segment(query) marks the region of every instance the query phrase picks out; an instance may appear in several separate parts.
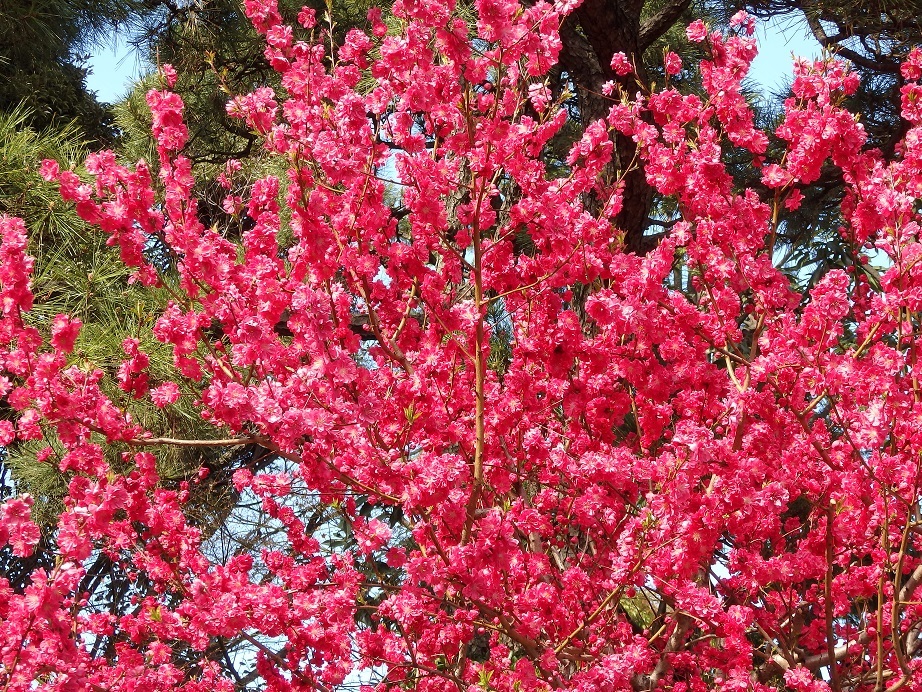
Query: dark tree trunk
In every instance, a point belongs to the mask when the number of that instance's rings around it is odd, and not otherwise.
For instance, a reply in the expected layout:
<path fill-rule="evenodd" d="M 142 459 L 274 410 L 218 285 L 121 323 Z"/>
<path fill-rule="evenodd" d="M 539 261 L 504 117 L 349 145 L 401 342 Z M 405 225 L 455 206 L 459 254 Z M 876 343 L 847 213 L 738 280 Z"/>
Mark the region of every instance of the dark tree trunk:
<path fill-rule="evenodd" d="M 634 95 L 641 85 L 647 86 L 648 79 L 643 60 L 643 51 L 671 27 L 690 4 L 690 0 L 675 0 L 664 4 L 646 20 L 642 19 L 646 0 L 586 0 L 563 25 L 561 35 L 564 47 L 561 57 L 561 64 L 575 84 L 578 92 L 581 119 L 584 125 L 606 116 L 613 102 L 602 94 L 602 86 L 609 81 L 616 81 L 627 94 Z M 643 240 L 654 195 L 652 189 L 647 183 L 642 165 L 635 160 L 636 146 L 631 138 L 619 134 L 614 137 L 615 153 L 613 173 L 622 174 L 624 183 L 623 206 L 614 223 L 624 232 L 625 247 L 629 252 L 642 253 L 649 250 L 651 246 Z M 636 65 L 636 74 L 617 76 L 610 67 L 612 56 L 621 51 Z"/>

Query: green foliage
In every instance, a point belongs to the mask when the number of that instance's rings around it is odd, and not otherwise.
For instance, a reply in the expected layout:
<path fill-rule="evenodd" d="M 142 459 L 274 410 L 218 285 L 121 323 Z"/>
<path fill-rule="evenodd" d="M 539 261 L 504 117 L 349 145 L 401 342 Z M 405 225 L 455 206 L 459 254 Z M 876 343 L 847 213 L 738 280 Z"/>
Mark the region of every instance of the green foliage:
<path fill-rule="evenodd" d="M 40 132 L 28 127 L 29 113 L 21 107 L 9 113 L 0 113 L 0 212 L 24 217 L 31 232 L 29 252 L 37 259 L 32 286 L 37 305 L 28 318 L 41 330 L 46 332 L 53 316 L 67 312 L 85 323 L 70 360 L 78 367 L 98 366 L 109 375 L 105 382 L 105 392 L 143 426 L 163 436 L 212 437 L 218 433 L 200 419 L 191 403 L 196 395 L 195 383 L 185 382 L 185 396 L 176 404 L 162 409 L 134 400 L 116 386 L 114 377 L 125 356 L 121 346 L 125 338 L 138 338 L 141 349 L 150 355 L 149 375 L 152 387 L 167 379 L 183 383 L 173 367 L 171 350 L 156 340 L 152 332 L 154 321 L 168 301 L 170 276 L 164 275 L 165 286 L 158 290 L 143 289 L 130 281 L 131 271 L 120 262 L 117 249 L 107 245 L 105 235 L 83 223 L 69 204 L 62 202 L 55 186 L 42 180 L 37 171 L 42 158 L 53 158 L 68 166 L 84 159 L 87 150 L 78 135 L 76 126 Z M 2 463 L 19 489 L 36 497 L 35 517 L 45 524 L 52 523 L 60 508 L 60 500 L 66 489 L 66 479 L 53 463 L 36 463 L 38 445 L 27 443 L 9 447 Z M 171 483 L 193 475 L 202 463 L 219 464 L 233 454 L 231 450 L 181 447 L 166 447 L 158 453 L 161 474 Z M 106 445 L 113 468 L 125 468 L 120 455 L 129 449 Z"/>
<path fill-rule="evenodd" d="M 137 14 L 143 7 L 141 0 L 5 0 L 0 5 L 0 111 L 10 112 L 20 104 L 25 105 L 29 124 L 41 130 L 50 126 L 63 127 L 74 120 L 84 134 L 97 141 L 109 141 L 113 135 L 105 108 L 86 87 L 87 70 L 85 66 L 88 51 L 118 26 Z"/>
<path fill-rule="evenodd" d="M 44 239 L 74 235 L 82 224 L 74 214 L 66 213 L 55 185 L 45 183 L 38 173 L 38 166 L 43 158 L 53 158 L 73 167 L 86 156 L 86 148 L 75 125 L 53 130 L 38 131 L 28 125 L 33 113 L 21 106 L 5 112 L 0 110 L 0 213 L 21 216 L 41 247 L 44 243 Z M 69 248 L 71 258 L 80 253 L 79 248 Z"/>

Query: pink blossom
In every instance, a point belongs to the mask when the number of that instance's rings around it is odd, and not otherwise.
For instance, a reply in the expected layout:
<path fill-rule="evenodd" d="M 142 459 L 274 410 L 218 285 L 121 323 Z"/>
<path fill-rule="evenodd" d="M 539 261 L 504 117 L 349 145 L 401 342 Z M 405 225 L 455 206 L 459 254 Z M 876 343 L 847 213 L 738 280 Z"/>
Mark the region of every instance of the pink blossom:
<path fill-rule="evenodd" d="M 634 70 L 633 66 L 628 57 L 622 52 L 616 52 L 611 59 L 611 67 L 617 75 L 624 76 L 632 73 Z"/>
<path fill-rule="evenodd" d="M 686 33 L 689 40 L 695 43 L 703 42 L 707 37 L 707 27 L 702 20 L 695 20 L 686 28 Z"/>
<path fill-rule="evenodd" d="M 546 109 L 549 103 L 551 96 L 549 89 L 545 86 L 541 84 L 533 84 L 529 86 L 528 93 L 529 100 L 531 101 L 532 105 L 538 113 L 543 113 Z"/>
<path fill-rule="evenodd" d="M 8 446 L 15 438 L 15 429 L 13 425 L 10 421 L 4 420 L 0 422 L 0 446 Z"/>
<path fill-rule="evenodd" d="M 174 404 L 179 398 L 180 392 L 178 385 L 173 382 L 166 382 L 151 390 L 150 394 L 152 402 L 159 407 L 163 407 L 169 404 Z"/>
<path fill-rule="evenodd" d="M 744 30 L 742 31 L 747 35 L 753 35 L 755 28 L 755 19 L 744 10 L 740 10 L 731 17 L 730 22 L 731 27 Z"/>
<path fill-rule="evenodd" d="M 244 9 L 265 41 L 282 87 L 236 96 L 227 109 L 254 131 L 262 150 L 253 177 L 231 161 L 218 177 L 234 226 L 204 221 L 180 97 L 166 90 L 149 93 L 159 179 L 144 162 L 125 167 L 112 152 L 94 152 L 80 175 L 47 161 L 40 171 L 151 287 L 162 270 L 147 263 L 149 238 L 160 238 L 172 254 L 148 332 L 133 316 L 122 359 L 71 357 L 80 322 L 34 302 L 26 223 L 0 216 L 0 444 L 62 485 L 43 551 L 0 580 L 0 678 L 11 691 L 139 688 L 231 692 L 243 677 L 268 690 L 335 689 L 373 673 L 383 688 L 523 690 L 766 690 L 776 683 L 811 692 L 828 689 L 829 647 L 846 647 L 832 669 L 847 686 L 883 672 L 890 687 L 914 685 L 913 631 L 919 619 L 917 511 L 920 495 L 918 315 L 922 313 L 922 150 L 916 52 L 908 57 L 902 107 L 910 122 L 894 153 L 874 150 L 845 97 L 858 87 L 857 75 L 839 60 L 800 61 L 771 146 L 742 88 L 756 51 L 752 18 L 738 14 L 725 35 L 696 21 L 687 36 L 708 45 L 695 94 L 666 85 L 618 95 L 602 118 L 586 123 L 553 171 L 546 153 L 569 139 L 571 113 L 555 103 L 545 80 L 561 49 L 559 23 L 578 3 L 478 1 L 470 18 L 452 2 L 395 1 L 389 30 L 378 11 L 369 12 L 370 33 L 350 32 L 331 56 L 326 32 L 290 29 L 272 0 L 245 0 Z M 798 277 L 779 268 L 794 210 L 830 170 L 842 176 L 827 203 L 843 265 Z M 630 200 L 627 165 L 636 165 L 657 200 L 646 252 L 633 252 L 618 219 Z M 28 557 L 41 539 L 30 497 L 13 497 L 0 507 L 0 541 L 15 558 Z M 634 70 L 620 53 L 611 67 L 622 78 Z M 666 73 L 680 74 L 681 59 L 667 52 Z M 300 23 L 315 30 L 316 16 L 305 8 Z"/>
<path fill-rule="evenodd" d="M 167 88 L 171 89 L 175 87 L 177 79 L 177 73 L 173 66 L 168 64 L 164 64 L 159 67 L 160 74 Z"/>
<path fill-rule="evenodd" d="M 382 20 L 382 16 L 381 7 L 370 7 L 367 13 L 367 19 L 372 28 L 372 32 L 376 37 L 381 38 L 387 34 L 387 26 Z"/>
<path fill-rule="evenodd" d="M 922 76 L 922 48 L 918 47 L 913 47 L 910 51 L 905 62 L 901 66 L 901 72 L 903 77 L 908 80 L 918 81 Z"/>
<path fill-rule="evenodd" d="M 79 320 L 71 319 L 67 315 L 59 314 L 53 319 L 51 329 L 51 340 L 53 347 L 64 353 L 72 353 L 75 342 L 80 332 L 82 324 Z"/>
<path fill-rule="evenodd" d="M 671 51 L 666 53 L 665 60 L 665 68 L 668 75 L 676 75 L 680 73 L 682 69 L 682 62 L 680 57 L 675 53 Z"/>
<path fill-rule="evenodd" d="M 316 24 L 316 13 L 314 9 L 306 7 L 302 7 L 297 18 L 300 25 L 306 29 L 312 29 Z"/>
<path fill-rule="evenodd" d="M 14 555 L 21 557 L 26 557 L 31 554 L 40 537 L 40 532 L 37 526 L 31 521 L 30 512 L 33 502 L 31 497 L 25 495 L 9 500 L 0 507 L 0 545 L 7 544 L 12 546 Z"/>

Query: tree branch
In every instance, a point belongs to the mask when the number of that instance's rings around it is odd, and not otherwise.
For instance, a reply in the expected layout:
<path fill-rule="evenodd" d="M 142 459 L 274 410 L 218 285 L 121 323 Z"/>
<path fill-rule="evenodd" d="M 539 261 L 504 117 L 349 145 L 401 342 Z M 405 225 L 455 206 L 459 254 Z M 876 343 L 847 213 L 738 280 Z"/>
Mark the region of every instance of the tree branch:
<path fill-rule="evenodd" d="M 677 0 L 665 6 L 657 13 L 642 23 L 638 40 L 639 47 L 642 52 L 673 26 L 676 21 L 691 4 L 691 0 Z"/>
<path fill-rule="evenodd" d="M 845 36 L 838 34 L 834 37 L 829 36 L 818 17 L 804 13 L 807 23 L 814 36 L 823 47 L 850 61 L 856 65 L 875 72 L 881 72 L 895 74 L 899 73 L 899 63 L 888 61 L 879 61 L 873 60 L 853 50 L 844 46 L 838 41 L 851 36 Z"/>
<path fill-rule="evenodd" d="M 264 439 L 257 437 L 214 439 L 181 439 L 165 437 L 157 438 L 138 438 L 128 441 L 128 445 L 139 446 L 153 446 L 168 445 L 189 447 L 237 446 L 251 444 L 262 444 Z"/>

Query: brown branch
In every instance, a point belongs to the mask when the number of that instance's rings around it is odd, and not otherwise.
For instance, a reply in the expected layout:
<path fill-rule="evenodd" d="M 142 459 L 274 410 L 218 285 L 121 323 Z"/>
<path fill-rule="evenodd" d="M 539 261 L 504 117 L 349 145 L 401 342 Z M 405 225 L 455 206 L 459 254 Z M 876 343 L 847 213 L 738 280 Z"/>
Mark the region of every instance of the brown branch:
<path fill-rule="evenodd" d="M 649 680 L 649 690 L 655 690 L 659 686 L 659 682 L 666 674 L 669 670 L 670 666 L 669 659 L 669 654 L 679 651 L 687 635 L 689 629 L 692 623 L 692 618 L 682 613 L 677 613 L 676 627 L 666 644 L 659 660 Z"/>
<path fill-rule="evenodd" d="M 638 41 L 640 50 L 643 51 L 670 29 L 683 13 L 691 4 L 691 0 L 677 0 L 661 8 L 656 14 L 646 20 L 641 24 Z"/>
<path fill-rule="evenodd" d="M 257 437 L 214 439 L 183 439 L 164 437 L 156 438 L 136 438 L 128 441 L 127 444 L 134 446 L 154 446 L 167 445 L 189 447 L 241 446 L 239 445 L 258 444 L 262 445 L 265 441 L 263 438 Z"/>
<path fill-rule="evenodd" d="M 805 17 L 809 28 L 820 45 L 838 55 L 847 59 L 856 65 L 872 71 L 894 74 L 899 73 L 899 63 L 888 61 L 884 62 L 872 60 L 861 54 L 840 44 L 839 41 L 851 37 L 840 33 L 835 36 L 829 36 L 818 17 L 805 13 Z"/>
<path fill-rule="evenodd" d="M 841 681 L 836 657 L 834 627 L 834 609 L 832 589 L 833 585 L 833 569 L 835 557 L 833 526 L 835 512 L 835 508 L 831 503 L 827 508 L 826 539 L 826 573 L 824 583 L 824 602 L 827 645 L 827 653 L 829 657 L 830 685 L 835 692 L 841 691 Z"/>

